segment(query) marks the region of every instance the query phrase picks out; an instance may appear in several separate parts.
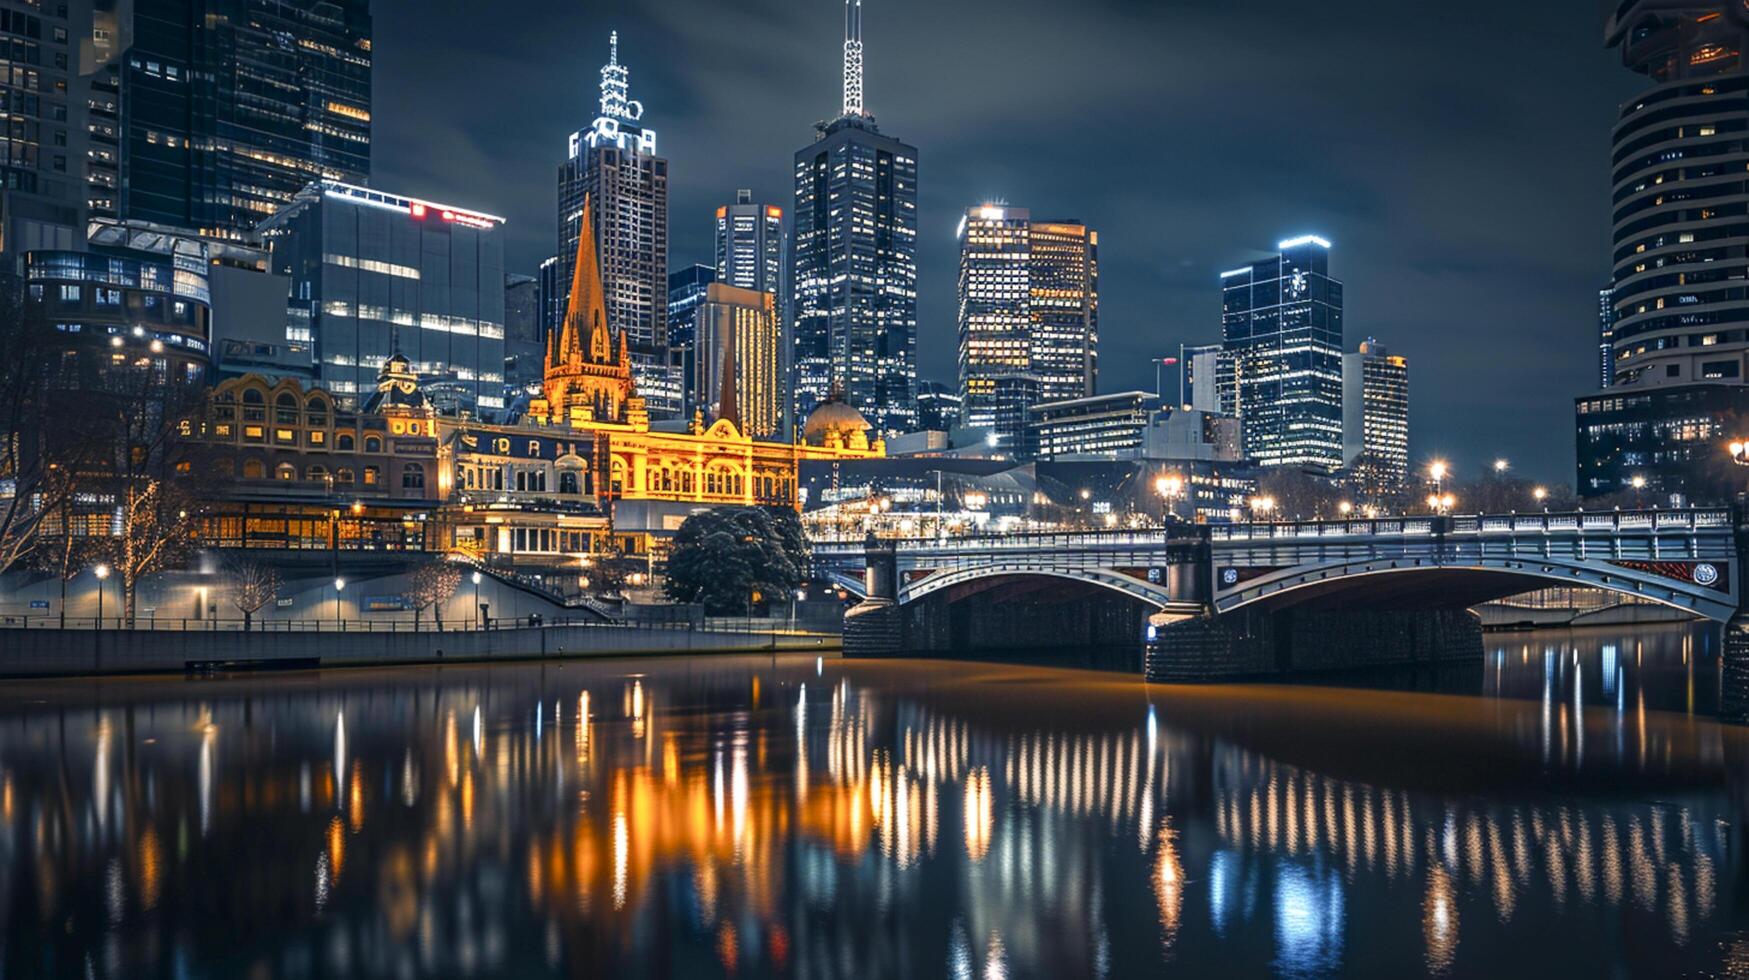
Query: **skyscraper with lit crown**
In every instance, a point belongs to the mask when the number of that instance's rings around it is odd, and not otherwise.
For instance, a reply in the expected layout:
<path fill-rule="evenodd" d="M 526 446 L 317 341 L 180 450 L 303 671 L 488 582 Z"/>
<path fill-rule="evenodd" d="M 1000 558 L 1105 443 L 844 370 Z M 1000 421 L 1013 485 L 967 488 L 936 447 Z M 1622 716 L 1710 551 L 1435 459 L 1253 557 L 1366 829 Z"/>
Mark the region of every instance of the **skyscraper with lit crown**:
<path fill-rule="evenodd" d="M 591 201 L 607 321 L 615 331 L 624 331 L 630 345 L 633 374 L 654 418 L 677 417 L 681 411 L 680 380 L 667 350 L 668 161 L 657 155 L 656 132 L 641 125 L 643 105 L 629 97 L 629 70 L 618 61 L 618 36 L 610 34 L 610 61 L 601 68 L 599 114 L 590 126 L 569 136 L 568 157 L 558 170 L 558 266 L 553 279 L 560 284 L 573 282 L 583 205 Z M 557 297 L 559 309 L 568 308 L 568 295 Z"/>
<path fill-rule="evenodd" d="M 792 256 L 795 416 L 802 419 L 836 390 L 881 433 L 912 431 L 916 424 L 915 390 L 917 187 L 917 149 L 880 133 L 864 106 L 861 0 L 846 0 L 842 114 L 817 126 L 815 141 L 796 152 Z"/>
<path fill-rule="evenodd" d="M 1343 284 L 1329 275 L 1330 242 L 1313 234 L 1279 242 L 1277 255 L 1221 274 L 1223 302 L 1223 345 L 1232 373 L 1221 377 L 1223 407 L 1230 399 L 1241 422 L 1244 453 L 1264 466 L 1295 466 L 1334 471 L 1342 466 L 1343 428 L 1342 362 Z"/>

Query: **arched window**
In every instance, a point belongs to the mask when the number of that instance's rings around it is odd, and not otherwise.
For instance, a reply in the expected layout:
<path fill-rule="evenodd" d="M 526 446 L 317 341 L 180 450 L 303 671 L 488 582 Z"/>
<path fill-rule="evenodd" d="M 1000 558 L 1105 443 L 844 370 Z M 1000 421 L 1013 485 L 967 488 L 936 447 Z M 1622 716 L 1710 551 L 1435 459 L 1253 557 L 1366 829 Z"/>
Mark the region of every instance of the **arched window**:
<path fill-rule="evenodd" d="M 367 486 L 375 486 L 379 484 L 380 474 L 378 467 L 372 466 L 366 466 L 363 470 L 363 483 Z"/>
<path fill-rule="evenodd" d="M 373 435 L 365 437 L 364 450 L 367 453 L 382 453 L 382 441 L 380 437 Z"/>
<path fill-rule="evenodd" d="M 350 433 L 339 433 L 336 439 L 336 450 L 349 452 L 354 450 L 355 446 L 355 437 Z"/>
<path fill-rule="evenodd" d="M 328 475 L 326 468 L 320 465 L 311 465 L 306 472 L 306 479 L 313 482 L 326 480 Z"/>
<path fill-rule="evenodd" d="M 577 472 L 572 471 L 562 471 L 559 475 L 559 494 L 581 494 Z"/>
<path fill-rule="evenodd" d="M 308 424 L 315 426 L 326 426 L 328 422 L 329 404 L 326 398 L 317 395 L 313 395 L 306 400 L 305 406 Z"/>
<path fill-rule="evenodd" d="M 475 469 L 471 467 L 466 467 L 463 472 L 465 488 L 471 490 L 476 488 L 476 480 Z"/>
<path fill-rule="evenodd" d="M 349 468 L 343 467 L 336 470 L 336 482 L 340 484 L 351 484 L 355 482 L 355 475 L 353 470 Z"/>
<path fill-rule="evenodd" d="M 284 425 L 289 424 L 295 424 L 299 421 L 298 404 L 296 397 L 288 392 L 283 392 L 276 397 L 276 423 Z"/>
<path fill-rule="evenodd" d="M 425 485 L 425 474 L 423 466 L 419 464 L 406 464 L 403 468 L 401 483 L 402 489 L 423 489 Z"/>
<path fill-rule="evenodd" d="M 265 396 L 259 389 L 249 388 L 242 392 L 243 415 L 244 421 L 251 421 L 260 422 L 265 420 Z"/>
<path fill-rule="evenodd" d="M 281 481 L 295 481 L 297 473 L 296 469 L 291 463 L 282 463 L 275 467 L 275 479 Z"/>
<path fill-rule="evenodd" d="M 265 478 L 265 466 L 263 461 L 259 459 L 247 459 L 243 465 L 243 478 L 257 480 Z"/>

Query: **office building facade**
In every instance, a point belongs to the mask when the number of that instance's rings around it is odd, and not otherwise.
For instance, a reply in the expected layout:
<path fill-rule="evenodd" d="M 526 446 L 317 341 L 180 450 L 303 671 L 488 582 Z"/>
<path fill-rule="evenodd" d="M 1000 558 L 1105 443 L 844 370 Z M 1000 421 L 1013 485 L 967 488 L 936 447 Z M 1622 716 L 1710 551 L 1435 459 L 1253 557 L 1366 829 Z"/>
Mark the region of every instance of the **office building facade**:
<path fill-rule="evenodd" d="M 1599 290 L 1598 296 L 1599 334 L 1598 354 L 1599 368 L 1599 388 L 1607 388 L 1612 384 L 1614 357 L 1613 342 L 1615 318 L 1612 287 Z"/>
<path fill-rule="evenodd" d="M 958 370 L 964 425 L 995 430 L 998 415 L 1019 421 L 1020 427 L 1001 432 L 1010 447 L 1019 443 L 1030 404 L 1005 404 L 1020 395 L 1041 388 L 1033 374 L 1030 269 L 1031 254 L 1030 213 L 1025 209 L 985 205 L 967 210 L 959 227 L 960 263 L 958 286 Z M 1033 376 L 1033 385 L 1003 382 L 1021 376 Z"/>
<path fill-rule="evenodd" d="M 92 34 L 91 0 L 45 4 L 29 0 L 0 0 L 0 56 L 8 65 L 0 75 L 0 185 L 0 252 L 21 257 L 25 251 L 83 249 L 84 224 L 89 212 L 84 174 L 89 111 L 80 84 L 80 42 Z"/>
<path fill-rule="evenodd" d="M 554 282 L 567 285 L 556 308 L 567 308 L 584 205 L 591 206 L 607 318 L 614 331 L 624 331 L 630 344 L 634 381 L 647 399 L 652 418 L 673 418 L 681 414 L 680 379 L 667 350 L 668 203 L 668 161 L 657 155 L 656 132 L 641 125 L 643 104 L 629 98 L 628 69 L 619 63 L 617 31 L 610 36 L 610 60 L 601 70 L 599 113 L 590 127 L 570 135 L 567 158 L 558 173 L 558 261 Z"/>
<path fill-rule="evenodd" d="M 1037 460 L 1048 461 L 1072 458 L 1091 459 L 1138 459 L 1153 415 L 1154 396 L 1140 390 L 1066 400 L 1040 402 L 1030 408 L 1031 441 Z"/>
<path fill-rule="evenodd" d="M 428 399 L 442 412 L 495 416 L 505 408 L 505 298 L 502 217 L 342 183 L 314 183 L 260 227 L 272 246 L 273 271 L 292 278 L 286 328 L 288 341 L 314 343 L 317 361 L 316 382 L 348 407 L 360 407 L 375 389 L 380 367 L 397 351 L 407 357 Z"/>
<path fill-rule="evenodd" d="M 1040 378 L 1041 398 L 1050 401 L 1089 397 L 1096 391 L 1098 371 L 1098 234 L 1079 221 L 1032 221 L 1029 231 L 1030 256 L 1029 273 L 1032 371 Z"/>
<path fill-rule="evenodd" d="M 772 293 L 778 300 L 780 311 L 784 297 L 783 272 L 787 264 L 787 249 L 783 209 L 775 205 L 754 203 L 751 190 L 737 190 L 736 204 L 718 207 L 716 214 L 715 237 L 715 281 L 739 288 Z"/>
<path fill-rule="evenodd" d="M 1585 497 L 1623 490 L 1639 478 L 1650 499 L 1723 500 L 1741 488 L 1740 472 L 1729 465 L 1726 444 L 1744 437 L 1739 420 L 1749 413 L 1749 379 L 1744 374 L 1749 348 L 1749 310 L 1742 283 L 1749 275 L 1749 255 L 1739 243 L 1749 232 L 1749 191 L 1740 177 L 1749 158 L 1742 137 L 1749 124 L 1749 73 L 1742 56 L 1749 39 L 1749 9 L 1720 0 L 1679 5 L 1646 0 L 1621 0 L 1606 16 L 1605 42 L 1620 50 L 1624 67 L 1646 77 L 1651 84 L 1620 107 L 1613 132 L 1612 181 L 1611 377 L 1606 391 L 1579 396 L 1576 405 L 1577 489 Z"/>
<path fill-rule="evenodd" d="M 916 425 L 916 329 L 917 149 L 880 132 L 864 107 L 860 0 L 847 0 L 843 106 L 840 116 L 817 127 L 815 141 L 795 153 L 792 258 L 793 377 L 798 420 L 838 392 L 879 431 L 888 434 L 911 431 Z"/>
<path fill-rule="evenodd" d="M 1346 468 L 1363 494 L 1375 500 L 1398 493 L 1406 486 L 1408 471 L 1409 370 L 1406 357 L 1390 354 L 1383 345 L 1369 337 L 1343 358 L 1343 455 Z"/>
<path fill-rule="evenodd" d="M 534 395 L 539 390 L 543 369 L 544 347 L 541 326 L 541 306 L 539 278 L 513 273 L 504 277 L 505 386 L 506 404 L 513 402 L 518 395 Z"/>
<path fill-rule="evenodd" d="M 127 218 L 189 228 L 220 237 L 240 236 L 290 202 L 308 183 L 321 180 L 361 184 L 370 178 L 372 29 L 369 0 L 328 0 L 319 4 L 260 3 L 249 0 L 134 0 L 130 43 L 121 67 L 120 211 Z"/>
<path fill-rule="evenodd" d="M 705 297 L 697 308 L 692 388 L 700 410 L 709 418 L 729 418 L 743 434 L 758 438 L 774 437 L 782 427 L 787 389 L 782 372 L 782 333 L 773 293 L 738 288 L 718 282 L 707 285 Z"/>
<path fill-rule="evenodd" d="M 1224 381 L 1223 408 L 1229 399 L 1242 426 L 1245 453 L 1263 467 L 1294 466 L 1332 471 L 1342 467 L 1342 341 L 1343 285 L 1329 275 L 1330 242 L 1314 235 L 1279 242 L 1279 255 L 1222 274 L 1223 314 L 1223 348 L 1233 373 Z"/>
<path fill-rule="evenodd" d="M 919 381 L 917 390 L 918 426 L 919 431 L 947 431 L 960 426 L 963 414 L 963 401 L 954 387 L 932 381 Z"/>

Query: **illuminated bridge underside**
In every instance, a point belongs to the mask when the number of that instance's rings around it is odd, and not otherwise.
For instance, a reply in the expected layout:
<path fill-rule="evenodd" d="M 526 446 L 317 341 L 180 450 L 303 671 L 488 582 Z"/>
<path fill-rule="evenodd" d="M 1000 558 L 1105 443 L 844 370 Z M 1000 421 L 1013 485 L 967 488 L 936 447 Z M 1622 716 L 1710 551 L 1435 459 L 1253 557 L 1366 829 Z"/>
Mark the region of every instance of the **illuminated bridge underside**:
<path fill-rule="evenodd" d="M 1466 608 L 1556 584 L 1590 586 L 1669 605 L 1708 619 L 1727 622 L 1736 610 L 1733 599 L 1717 591 L 1611 565 L 1605 570 L 1562 562 L 1519 562 L 1494 560 L 1472 564 L 1425 564 L 1379 561 L 1328 564 L 1309 568 L 1297 567 L 1248 582 L 1242 587 L 1217 593 L 1215 610 L 1223 613 L 1246 608 L 1277 610 L 1303 606 L 1332 610 Z"/>

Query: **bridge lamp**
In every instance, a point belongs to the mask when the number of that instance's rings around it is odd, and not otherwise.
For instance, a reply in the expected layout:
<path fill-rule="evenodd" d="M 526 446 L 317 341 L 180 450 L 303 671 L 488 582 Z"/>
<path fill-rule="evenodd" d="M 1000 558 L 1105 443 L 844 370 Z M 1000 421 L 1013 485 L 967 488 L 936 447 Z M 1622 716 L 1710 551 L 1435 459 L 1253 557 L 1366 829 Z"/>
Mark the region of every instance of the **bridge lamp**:
<path fill-rule="evenodd" d="M 1734 463 L 1738 465 L 1749 465 L 1749 443 L 1734 441 L 1729 444 L 1728 449 Z"/>
<path fill-rule="evenodd" d="M 1438 511 L 1440 506 L 1440 495 L 1436 493 L 1430 493 L 1426 499 L 1426 503 L 1431 510 Z"/>
<path fill-rule="evenodd" d="M 1503 458 L 1499 458 L 1494 461 L 1493 466 L 1494 471 L 1498 474 L 1504 474 L 1510 467 L 1509 461 Z"/>
<path fill-rule="evenodd" d="M 1437 483 L 1445 478 L 1449 471 L 1447 464 L 1442 461 L 1433 461 L 1428 468 L 1428 473 L 1431 480 Z"/>
<path fill-rule="evenodd" d="M 1451 493 L 1446 493 L 1440 497 L 1440 503 L 1443 509 L 1448 512 L 1452 509 L 1455 504 L 1455 498 Z"/>
<path fill-rule="evenodd" d="M 1642 490 L 1646 485 L 1646 478 L 1642 475 L 1637 474 L 1630 479 L 1630 484 L 1634 490 Z"/>
<path fill-rule="evenodd" d="M 1338 512 L 1345 517 L 1351 514 L 1353 510 L 1353 505 L 1347 501 L 1343 501 L 1338 504 Z"/>
<path fill-rule="evenodd" d="M 1250 502 L 1252 508 L 1256 513 L 1266 515 L 1275 509 L 1275 502 L 1274 498 L 1267 496 L 1253 497 Z"/>
<path fill-rule="evenodd" d="M 1533 488 L 1533 496 L 1536 501 L 1541 502 L 1547 499 L 1548 493 L 1547 488 L 1540 486 Z"/>

